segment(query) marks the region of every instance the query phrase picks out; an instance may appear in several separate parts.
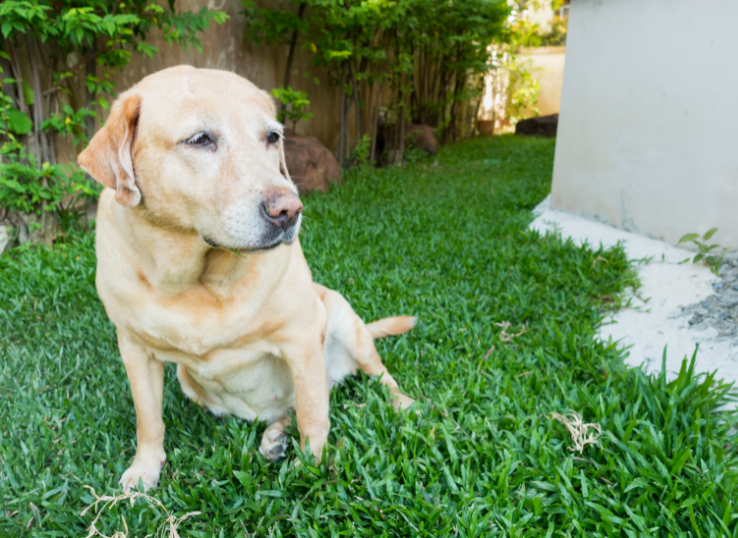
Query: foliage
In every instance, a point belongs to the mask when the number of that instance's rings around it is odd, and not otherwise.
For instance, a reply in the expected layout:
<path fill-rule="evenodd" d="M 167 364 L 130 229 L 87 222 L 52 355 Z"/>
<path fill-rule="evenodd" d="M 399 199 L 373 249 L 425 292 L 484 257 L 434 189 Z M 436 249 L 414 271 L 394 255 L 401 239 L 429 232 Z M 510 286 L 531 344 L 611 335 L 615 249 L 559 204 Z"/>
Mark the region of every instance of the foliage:
<path fill-rule="evenodd" d="M 444 0 L 349 0 L 338 2 L 327 0 L 294 0 L 298 11 L 257 9 L 252 2 L 244 2 L 247 25 L 246 37 L 258 43 L 295 45 L 298 33 L 302 36 L 303 48 L 312 54 L 314 66 L 326 69 L 333 82 L 341 89 L 340 128 L 337 155 L 341 165 L 348 165 L 352 138 L 354 153 L 366 133 L 372 138 L 369 160 L 375 160 L 374 150 L 378 133 L 378 113 L 381 95 L 391 95 L 391 103 L 380 103 L 387 107 L 395 129 L 391 145 L 402 154 L 404 147 L 403 129 L 408 120 L 440 128 L 443 139 L 452 140 L 459 137 L 463 126 L 463 105 L 481 94 L 482 75 L 488 68 L 488 44 L 500 33 L 510 8 L 504 0 L 462 0 L 451 2 Z M 352 137 L 348 129 L 352 111 L 355 130 Z"/>
<path fill-rule="evenodd" d="M 352 154 L 350 161 L 355 165 L 362 168 L 371 164 L 370 160 L 371 138 L 369 135 L 363 135 L 359 143 Z"/>
<path fill-rule="evenodd" d="M 227 17 L 225 13 L 204 8 L 197 12 L 176 12 L 172 0 L 167 9 L 149 0 L 95 0 L 91 2 L 75 0 L 6 0 L 0 4 L 0 30 L 3 39 L 0 47 L 2 90 L 0 138 L 4 138 L 0 164 L 0 209 L 39 213 L 45 210 L 64 213 L 69 210 L 68 201 L 95 195 L 96 191 L 74 164 L 59 163 L 56 152 L 56 136 L 68 137 L 76 148 L 85 145 L 91 133 L 92 119 L 96 117 L 95 106 L 108 109 L 108 98 L 114 97 L 114 89 L 109 77 L 109 71 L 124 69 L 136 52 L 150 57 L 159 51 L 145 40 L 152 30 L 159 30 L 167 42 L 203 49 L 197 35 L 207 29 L 211 21 L 222 23 Z M 85 82 L 87 97 L 75 95 L 74 88 L 80 79 Z M 97 76 L 96 67 L 103 69 L 102 77 Z"/>
<path fill-rule="evenodd" d="M 512 26 L 510 35 L 510 43 L 514 49 L 520 47 L 527 47 L 531 48 L 545 46 L 564 46 L 566 42 L 566 36 L 568 19 L 555 16 L 548 31 L 544 31 L 538 24 L 525 20 L 519 20 Z"/>
<path fill-rule="evenodd" d="M 567 33 L 568 19 L 560 17 L 557 14 L 551 22 L 551 26 L 548 32 L 541 33 L 541 46 L 565 46 Z"/>
<path fill-rule="evenodd" d="M 242 0 L 243 9 L 242 13 L 246 20 L 245 35 L 252 41 L 258 44 L 277 45 L 288 45 L 294 32 L 305 32 L 310 25 L 299 14 L 299 9 L 296 13 L 283 9 L 279 10 L 263 9 L 257 7 L 255 2 L 251 0 Z M 303 5 L 307 2 L 298 0 L 294 4 Z"/>
<path fill-rule="evenodd" d="M 525 19 L 518 19 L 511 27 L 509 32 L 506 37 L 512 50 L 517 50 L 522 47 L 532 48 L 542 46 L 543 34 L 540 25 L 531 22 Z"/>
<path fill-rule="evenodd" d="M 340 188 L 304 198 L 307 220 L 300 238 L 315 279 L 344 294 L 364 320 L 399 314 L 418 314 L 421 323 L 407 335 L 377 342 L 379 352 L 404 391 L 418 400 L 417 413 L 395 413 L 382 384 L 365 377 L 353 379 L 332 390 L 329 450 L 318 468 L 293 447 L 282 462 L 269 463 L 257 451 L 264 425 L 208 415 L 182 395 L 172 366 L 167 366 L 164 399 L 167 458 L 160 487 L 149 492 L 177 517 L 199 511 L 178 528 L 181 536 L 370 536 L 548 537 L 733 536 L 738 535 L 738 443 L 735 412 L 721 406 L 728 400 L 727 388 L 712 375 L 697 374 L 692 363 L 670 376 L 626 367 L 617 345 L 599 340 L 595 332 L 604 314 L 602 296 L 616 296 L 634 278 L 623 250 L 584 246 L 527 230 L 533 208 L 549 191 L 555 141 L 504 136 L 441 147 L 437 164 L 360 170 Z M 88 234 L 53 248 L 20 248 L 0 259 L 0 497 L 4 511 L 0 526 L 2 536 L 84 536 L 96 513 L 79 514 L 96 500 L 83 485 L 93 486 L 98 495 L 111 494 L 134 453 L 135 414 L 113 327 L 95 293 L 94 235 Z M 141 499 L 134 504 L 120 503 L 101 515 L 96 525 L 107 536 L 127 528 L 129 537 L 153 534 L 167 514 Z M 573 453 L 570 432 L 551 415 L 572 410 L 603 428 L 598 444 Z M 526 333 L 506 342 L 498 323 L 512 322 L 508 334 Z"/>
<path fill-rule="evenodd" d="M 280 122 L 292 121 L 292 130 L 296 129 L 296 125 L 299 120 L 308 119 L 314 115 L 306 111 L 311 102 L 307 99 L 307 93 L 305 92 L 294 90 L 290 87 L 286 88 L 276 88 L 272 90 L 271 95 L 280 100 L 284 107 L 277 115 Z"/>
<path fill-rule="evenodd" d="M 550 30 L 545 33 L 537 23 L 532 22 L 524 17 L 524 10 L 538 10 L 548 3 L 555 11 L 564 4 L 559 0 L 516 0 L 513 4 L 513 12 L 503 33 L 495 40 L 492 48 L 493 64 L 499 68 L 499 72 L 494 75 L 496 96 L 502 104 L 493 111 L 493 119 L 507 119 L 507 124 L 514 127 L 519 120 L 540 115 L 540 111 L 537 106 L 540 90 L 538 78 L 534 76 L 533 62 L 525 58 L 525 49 L 543 46 L 564 45 L 567 19 L 555 16 Z"/>
<path fill-rule="evenodd" d="M 526 61 L 518 56 L 513 56 L 509 62 L 505 66 L 509 73 L 508 96 L 506 113 L 506 117 L 509 118 L 510 123 L 513 127 L 519 120 L 540 115 L 540 110 L 536 107 L 540 89 L 538 80 L 533 77 L 533 73 L 530 61 Z"/>
<path fill-rule="evenodd" d="M 693 259 L 693 263 L 698 263 L 701 261 L 709 266 L 711 270 L 714 274 L 719 275 L 719 271 L 720 265 L 725 254 L 729 249 L 722 247 L 718 244 L 707 244 L 711 238 L 718 230 L 718 228 L 712 228 L 702 236 L 696 233 L 690 233 L 681 237 L 678 243 L 691 242 L 697 246 L 699 253 Z M 711 251 L 722 249 L 722 253 L 718 256 Z"/>
<path fill-rule="evenodd" d="M 68 213 L 79 200 L 95 196 L 98 188 L 74 165 L 59 164 L 52 166 L 47 162 L 38 167 L 35 156 L 27 153 L 26 148 L 18 142 L 9 142 L 0 147 L 0 156 L 12 155 L 8 164 L 0 164 L 0 198 L 3 208 L 23 213 L 32 213 L 42 206 L 42 202 L 46 201 L 48 210 L 53 209 L 63 214 Z M 23 164 L 24 160 L 30 164 Z"/>

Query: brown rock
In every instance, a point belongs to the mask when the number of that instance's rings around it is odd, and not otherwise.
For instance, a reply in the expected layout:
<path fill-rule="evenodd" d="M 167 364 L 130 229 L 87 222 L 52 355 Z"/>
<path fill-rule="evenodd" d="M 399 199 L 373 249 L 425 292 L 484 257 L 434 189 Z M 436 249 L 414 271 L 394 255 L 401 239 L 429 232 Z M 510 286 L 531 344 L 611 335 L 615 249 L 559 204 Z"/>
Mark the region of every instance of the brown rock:
<path fill-rule="evenodd" d="M 340 183 L 341 177 L 341 169 L 333 154 L 315 138 L 295 136 L 291 133 L 286 133 L 284 145 L 287 168 L 292 179 L 301 193 L 314 190 L 327 191 L 329 183 Z"/>
<path fill-rule="evenodd" d="M 558 114 L 551 115 L 535 117 L 523 120 L 517 122 L 515 130 L 515 135 L 534 136 L 555 137 L 557 132 Z"/>
<path fill-rule="evenodd" d="M 495 120 L 477 120 L 477 127 L 481 135 L 485 136 L 489 136 L 494 135 Z"/>
<path fill-rule="evenodd" d="M 437 151 L 437 142 L 433 128 L 425 125 L 406 125 L 406 135 L 413 134 L 413 147 L 420 149 L 432 155 L 436 155 Z"/>

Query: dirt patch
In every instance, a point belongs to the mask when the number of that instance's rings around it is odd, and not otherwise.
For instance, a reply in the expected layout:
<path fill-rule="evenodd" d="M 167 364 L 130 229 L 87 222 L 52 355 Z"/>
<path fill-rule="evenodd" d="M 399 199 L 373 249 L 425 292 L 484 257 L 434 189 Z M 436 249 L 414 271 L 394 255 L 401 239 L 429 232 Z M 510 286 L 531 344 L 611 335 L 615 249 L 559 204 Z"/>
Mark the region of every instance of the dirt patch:
<path fill-rule="evenodd" d="M 738 253 L 728 253 L 724 258 L 719 271 L 720 280 L 713 283 L 714 294 L 699 302 L 683 308 L 684 313 L 691 316 L 689 323 L 690 327 L 700 330 L 711 328 L 715 328 L 720 336 L 731 337 L 738 336 Z"/>

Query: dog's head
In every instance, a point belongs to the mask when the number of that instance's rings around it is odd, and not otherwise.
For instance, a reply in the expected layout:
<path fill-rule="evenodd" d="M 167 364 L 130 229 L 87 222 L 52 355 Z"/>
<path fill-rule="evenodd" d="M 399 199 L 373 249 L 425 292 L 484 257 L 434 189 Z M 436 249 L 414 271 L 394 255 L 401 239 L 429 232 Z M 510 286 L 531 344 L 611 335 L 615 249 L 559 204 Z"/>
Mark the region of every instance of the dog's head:
<path fill-rule="evenodd" d="M 105 124 L 79 156 L 79 164 L 99 182 L 115 191 L 118 204 L 133 208 L 156 226 L 198 233 L 209 245 L 248 251 L 269 249 L 295 240 L 300 227 L 302 206 L 295 186 L 289 177 L 284 156 L 282 125 L 276 121 L 273 100 L 247 80 L 229 72 L 181 66 L 164 70 L 147 77 L 117 99 Z"/>

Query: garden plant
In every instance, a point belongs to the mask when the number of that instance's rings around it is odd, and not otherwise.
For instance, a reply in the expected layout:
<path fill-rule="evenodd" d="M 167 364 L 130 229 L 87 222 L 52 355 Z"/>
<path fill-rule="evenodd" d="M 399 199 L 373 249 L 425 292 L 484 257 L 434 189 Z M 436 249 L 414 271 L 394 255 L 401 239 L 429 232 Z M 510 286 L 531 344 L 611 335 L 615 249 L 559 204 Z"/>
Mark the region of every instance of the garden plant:
<path fill-rule="evenodd" d="M 623 364 L 624 350 L 595 336 L 605 313 L 620 304 L 623 290 L 638 283 L 622 248 L 607 249 L 528 231 L 533 209 L 549 192 L 555 141 L 507 136 L 467 141 L 441 148 L 437 161 L 421 160 L 403 167 L 353 169 L 341 187 L 306 197 L 301 242 L 315 279 L 341 292 L 366 321 L 399 313 L 419 316 L 419 325 L 407 335 L 378 342 L 379 352 L 405 391 L 417 401 L 416 412 L 394 412 L 384 387 L 375 379 L 357 377 L 332 390 L 330 444 L 319 467 L 293 443 L 285 459 L 271 464 L 256 450 L 265 425 L 209 415 L 182 395 L 170 364 L 166 371 L 164 414 L 169 452 L 161 483 L 145 497 L 115 499 L 117 481 L 134 453 L 135 415 L 115 333 L 95 293 L 94 233 L 76 232 L 54 247 L 23 245 L 0 259 L 0 536 L 29 537 L 87 536 L 90 528 L 104 536 L 174 535 L 201 537 L 261 536 L 616 537 L 738 536 L 738 449 L 735 412 L 722 407 L 736 395 L 712 374 L 696 374 L 689 356 L 679 372 L 650 374 Z"/>
<path fill-rule="evenodd" d="M 146 42 L 147 34 L 159 30 L 167 42 L 201 49 L 199 36 L 212 22 L 221 23 L 228 17 L 223 12 L 206 8 L 197 11 L 176 11 L 174 0 L 169 0 L 167 8 L 149 0 L 87 0 L 4 0 L 0 5 L 0 118 L 0 224 L 4 219 L 17 220 L 24 214 L 39 215 L 38 222 L 47 244 L 56 238 L 57 230 L 45 223 L 58 217 L 69 224 L 74 220 L 74 213 L 85 207 L 77 202 L 84 198 L 95 198 L 97 187 L 74 163 L 65 163 L 58 155 L 62 143 L 72 156 L 84 147 L 92 133 L 97 109 L 108 109 L 108 99 L 116 95 L 109 73 L 125 69 L 134 53 L 150 56 L 158 53 L 158 49 Z"/>
<path fill-rule="evenodd" d="M 483 75 L 490 69 L 488 46 L 493 39 L 502 38 L 510 8 L 505 0 L 430 0 L 366 1 L 296 0 L 282 2 L 273 9 L 260 8 L 251 0 L 242 3 L 247 24 L 245 37 L 258 43 L 290 45 L 284 87 L 288 87 L 297 43 L 312 54 L 314 67 L 326 69 L 332 81 L 342 89 L 337 116 L 341 119 L 337 157 L 342 166 L 347 165 L 366 134 L 371 137 L 370 160 L 374 162 L 381 106 L 388 112 L 387 123 L 393 126 L 388 144 L 398 150 L 397 161 L 401 163 L 405 140 L 405 124 L 411 121 L 437 128 L 443 142 L 455 140 L 470 132 L 482 88 Z M 350 116 L 353 110 L 354 137 L 349 134 Z M 391 96 L 389 103 L 380 102 L 387 95 Z"/>

